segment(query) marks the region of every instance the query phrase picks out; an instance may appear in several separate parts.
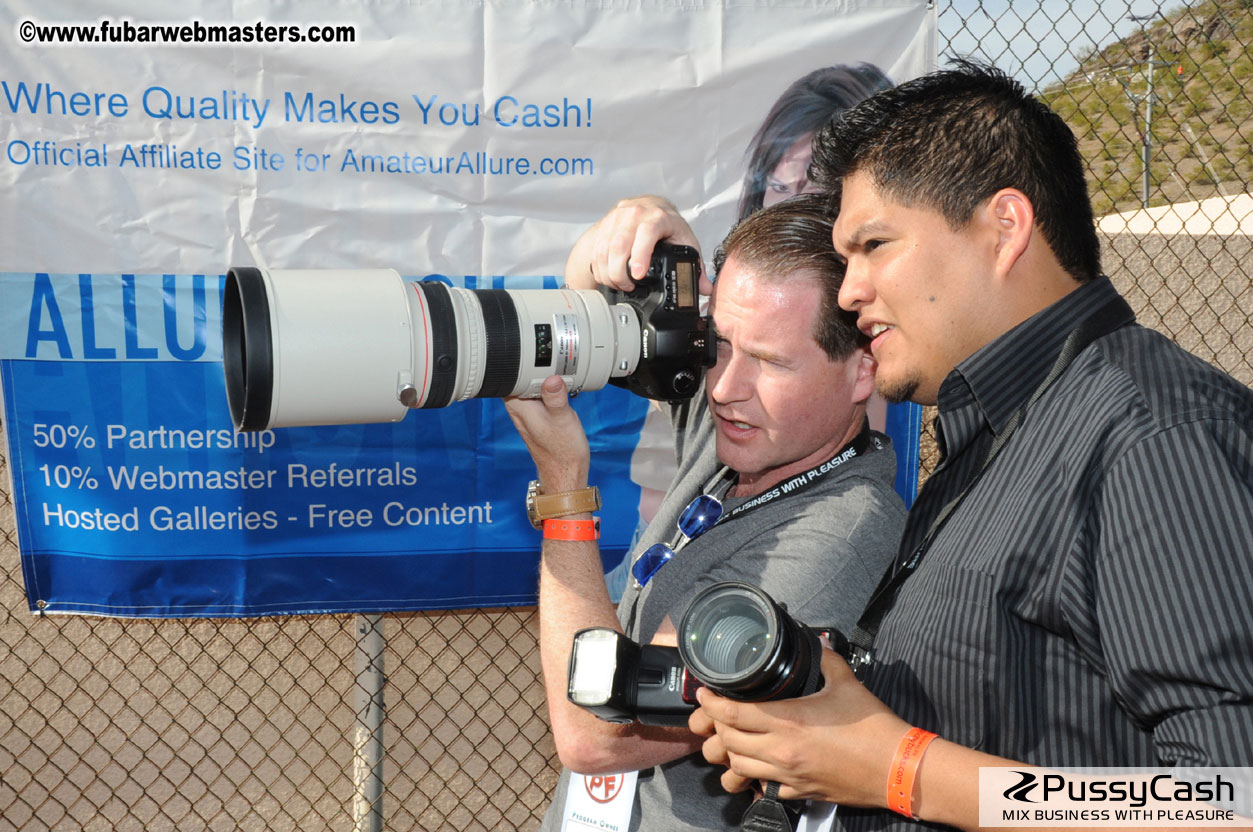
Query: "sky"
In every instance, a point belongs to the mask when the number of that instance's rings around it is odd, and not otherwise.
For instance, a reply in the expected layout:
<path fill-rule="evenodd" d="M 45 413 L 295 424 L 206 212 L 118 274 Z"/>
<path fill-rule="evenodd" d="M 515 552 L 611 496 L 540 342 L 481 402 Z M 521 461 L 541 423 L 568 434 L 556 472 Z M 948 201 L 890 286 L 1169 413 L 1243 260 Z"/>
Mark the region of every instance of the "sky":
<path fill-rule="evenodd" d="M 987 59 L 1014 76 L 1029 89 L 1041 89 L 1076 69 L 1079 57 L 1127 36 L 1150 22 L 1134 22 L 1129 16 L 1151 16 L 1155 19 L 1183 6 L 1183 2 L 1158 3 L 1153 0 L 1116 0 L 1110 3 L 1091 0 L 1045 0 L 1033 3 L 999 0 L 995 2 L 979 2 L 975 0 L 940 0 L 940 65 L 951 54 L 967 54 Z"/>

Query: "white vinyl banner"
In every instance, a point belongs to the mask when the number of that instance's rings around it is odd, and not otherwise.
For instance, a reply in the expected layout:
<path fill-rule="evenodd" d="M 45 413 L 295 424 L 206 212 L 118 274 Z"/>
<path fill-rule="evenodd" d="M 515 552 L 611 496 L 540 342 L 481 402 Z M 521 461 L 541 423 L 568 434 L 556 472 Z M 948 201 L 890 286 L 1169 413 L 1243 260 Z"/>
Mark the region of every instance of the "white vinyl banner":
<path fill-rule="evenodd" d="M 399 424 L 234 433 L 222 383 L 221 303 L 227 269 L 394 269 L 406 279 L 476 289 L 555 287 L 574 238 L 620 198 L 648 192 L 666 195 L 683 210 L 709 254 L 736 218 L 753 136 L 785 89 L 817 68 L 866 65 L 895 83 L 933 68 L 936 54 L 936 11 L 915 0 L 847 2 L 399 2 L 217 0 L 185 5 L 131 0 L 105 12 L 88 2 L 11 0 L 0 9 L 0 367 L 22 565 L 32 610 L 154 616 L 436 608 L 533 602 L 538 539 L 525 519 L 521 499 L 533 470 L 497 399 L 483 399 L 408 414 Z M 639 488 L 629 474 L 646 407 L 636 396 L 611 387 L 576 401 L 594 442 L 594 478 L 608 497 L 602 539 L 607 569 L 621 558 L 638 523 Z M 329 328 L 319 337 L 352 340 L 357 334 Z M 908 455 L 907 430 L 896 443 Z"/>

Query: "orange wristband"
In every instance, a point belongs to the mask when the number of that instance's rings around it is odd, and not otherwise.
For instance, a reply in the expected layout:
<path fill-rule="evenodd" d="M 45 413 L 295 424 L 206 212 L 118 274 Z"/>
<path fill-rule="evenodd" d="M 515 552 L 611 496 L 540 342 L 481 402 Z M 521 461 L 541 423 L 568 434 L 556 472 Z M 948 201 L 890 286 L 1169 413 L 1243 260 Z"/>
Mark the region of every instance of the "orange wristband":
<path fill-rule="evenodd" d="M 600 519 L 596 518 L 589 520 L 570 520 L 559 518 L 550 518 L 543 521 L 543 539 L 550 540 L 581 541 L 598 540 Z"/>
<path fill-rule="evenodd" d="M 912 796 L 917 770 L 926 748 L 937 734 L 915 727 L 909 730 L 902 739 L 896 751 L 889 773 L 887 788 L 887 801 L 889 809 L 914 820 L 912 810 Z"/>

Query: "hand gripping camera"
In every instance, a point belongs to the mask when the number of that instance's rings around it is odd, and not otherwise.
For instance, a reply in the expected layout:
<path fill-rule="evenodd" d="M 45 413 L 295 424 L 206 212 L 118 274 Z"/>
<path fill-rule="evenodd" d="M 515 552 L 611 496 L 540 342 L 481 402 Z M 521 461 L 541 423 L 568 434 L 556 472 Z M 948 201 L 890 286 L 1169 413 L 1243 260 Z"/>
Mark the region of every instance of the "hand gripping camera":
<path fill-rule="evenodd" d="M 606 721 L 624 723 L 636 721 L 652 725 L 686 725 L 688 715 L 697 707 L 695 692 L 702 685 L 725 697 L 746 701 L 766 701 L 798 697 L 816 691 L 821 685 L 819 636 L 824 636 L 841 655 L 848 656 L 848 644 L 838 630 L 815 630 L 793 619 L 784 608 L 759 588 L 740 582 L 719 582 L 702 591 L 690 602 L 678 629 L 678 648 L 637 644 L 612 628 L 588 628 L 575 634 L 569 665 L 568 698 Z"/>
<path fill-rule="evenodd" d="M 573 394 L 614 384 L 651 399 L 688 399 L 698 389 L 701 371 L 717 360 L 711 322 L 698 309 L 699 254 L 693 248 L 662 243 L 655 248 L 647 274 L 630 293 L 609 290 L 474 290 L 451 288 L 439 281 L 407 282 L 392 270 L 318 270 L 272 271 L 243 267 L 230 268 L 225 284 L 222 321 L 224 374 L 230 411 L 237 430 L 250 431 L 286 426 L 400 421 L 409 408 L 438 408 L 473 397 L 537 396 L 544 378 L 561 374 Z"/>

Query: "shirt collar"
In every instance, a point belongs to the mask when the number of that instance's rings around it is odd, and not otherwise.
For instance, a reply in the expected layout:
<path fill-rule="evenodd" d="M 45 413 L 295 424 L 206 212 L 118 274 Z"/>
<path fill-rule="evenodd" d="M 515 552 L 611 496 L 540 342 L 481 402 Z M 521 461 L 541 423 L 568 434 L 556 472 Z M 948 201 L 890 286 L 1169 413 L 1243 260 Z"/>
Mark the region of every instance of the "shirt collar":
<path fill-rule="evenodd" d="M 956 415 L 976 407 L 982 422 L 999 434 L 1015 412 L 1041 383 L 1049 372 L 1070 332 L 1118 294 L 1108 278 L 1103 276 L 1081 285 L 1051 305 L 992 341 L 959 363 L 943 382 L 938 395 L 939 411 L 942 419 L 951 412 Z M 945 433 L 950 452 L 970 438 Z M 971 422 L 968 418 L 947 421 Z"/>

